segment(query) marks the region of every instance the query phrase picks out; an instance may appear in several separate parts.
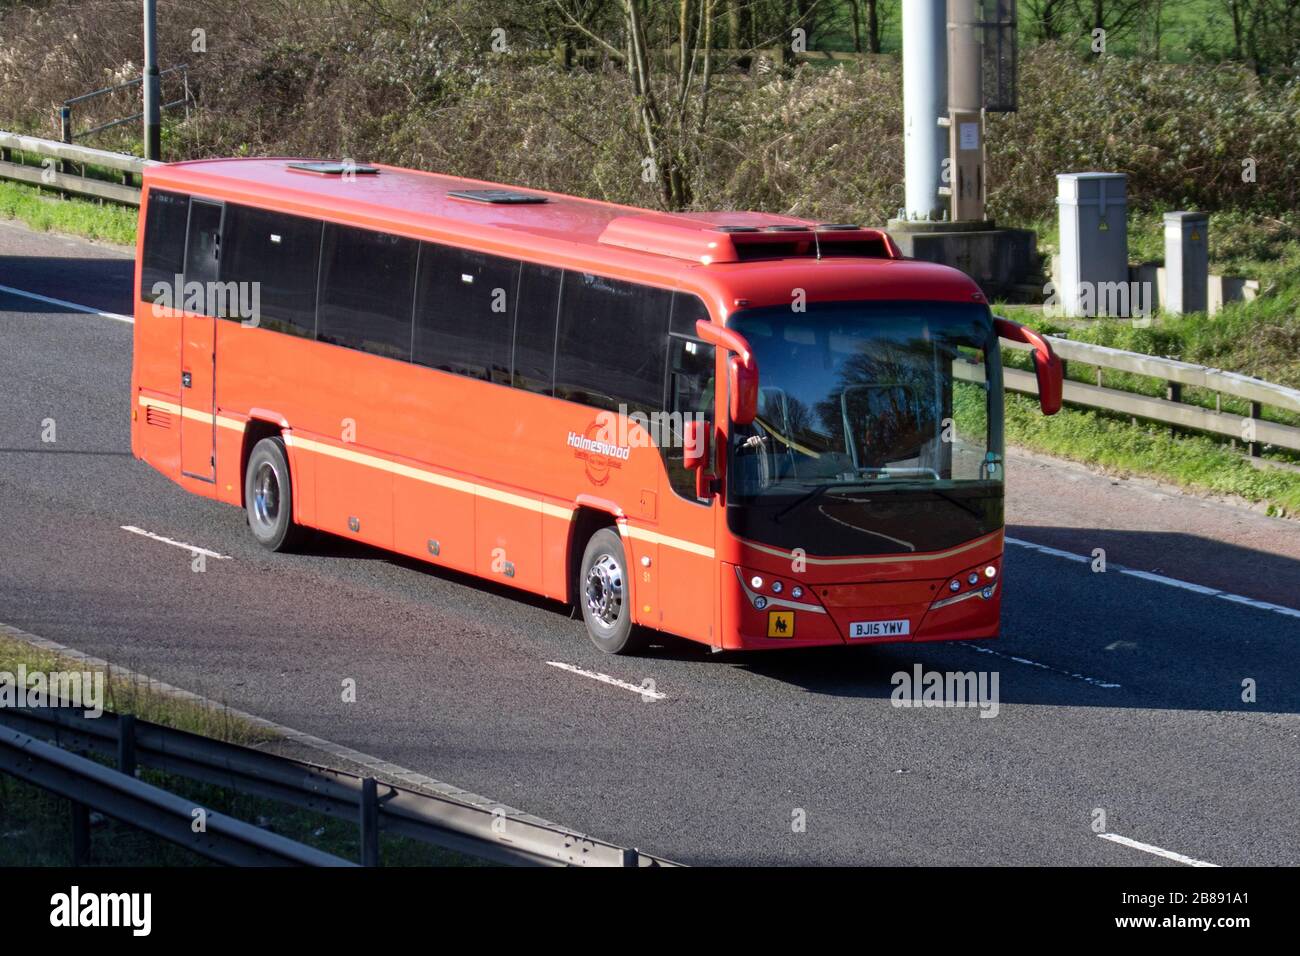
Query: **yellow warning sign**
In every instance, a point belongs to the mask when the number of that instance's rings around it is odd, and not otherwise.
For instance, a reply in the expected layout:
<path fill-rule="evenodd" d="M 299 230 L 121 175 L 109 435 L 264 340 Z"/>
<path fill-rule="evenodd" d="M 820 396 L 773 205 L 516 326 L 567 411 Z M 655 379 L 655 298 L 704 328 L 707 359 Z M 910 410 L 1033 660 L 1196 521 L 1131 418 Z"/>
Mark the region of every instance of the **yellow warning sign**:
<path fill-rule="evenodd" d="M 1198 231 L 1193 230 L 1190 236 L 1190 240 L 1194 242 L 1200 242 L 1201 237 Z"/>
<path fill-rule="evenodd" d="M 794 611 L 769 611 L 768 617 L 767 636 L 771 638 L 790 638 L 794 636 Z"/>

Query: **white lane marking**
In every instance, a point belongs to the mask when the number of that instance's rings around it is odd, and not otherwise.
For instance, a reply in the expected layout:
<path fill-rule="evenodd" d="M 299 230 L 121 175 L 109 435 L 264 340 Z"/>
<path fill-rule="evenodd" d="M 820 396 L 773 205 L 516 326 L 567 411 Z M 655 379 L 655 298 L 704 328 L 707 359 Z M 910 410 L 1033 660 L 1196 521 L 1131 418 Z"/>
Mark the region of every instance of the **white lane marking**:
<path fill-rule="evenodd" d="M 1122 574 L 1216 598 L 1291 617 L 1300 619 L 1300 609 L 1270 603 L 1159 574 L 1133 569 L 1110 563 L 1107 567 Z M 1090 563 L 1091 558 L 1007 536 L 1006 543 L 1077 562 Z"/>
<path fill-rule="evenodd" d="M 566 663 L 554 661 L 546 661 L 548 665 L 633 692 L 644 697 L 656 700 L 663 700 L 668 699 L 666 695 L 650 688 L 633 684 L 601 673 L 587 670 Z"/>
<path fill-rule="evenodd" d="M 1194 867 L 1201 867 L 1218 868 L 1220 865 L 1195 859 L 1179 853 L 1141 842 L 1114 833 L 1098 833 L 1098 837 L 1106 840 Z"/>
<path fill-rule="evenodd" d="M 187 550 L 195 554 L 202 554 L 217 559 L 232 560 L 231 556 L 224 555 L 207 549 L 171 539 L 133 526 L 120 526 L 122 530 L 149 538 L 156 541 Z"/>
<path fill-rule="evenodd" d="M 1123 687 L 1120 684 L 1106 681 L 1052 666 L 1021 657 L 1000 652 L 973 644 L 962 644 L 967 648 L 982 653 L 989 654 L 1023 664 L 1052 672 L 1099 687 L 1107 689 L 1117 689 Z"/>
<path fill-rule="evenodd" d="M 4 285 L 0 285 L 0 292 L 23 297 L 59 307 L 103 317 L 130 324 L 134 323 L 133 317 L 116 313 L 103 311 L 83 305 L 22 290 Z"/>

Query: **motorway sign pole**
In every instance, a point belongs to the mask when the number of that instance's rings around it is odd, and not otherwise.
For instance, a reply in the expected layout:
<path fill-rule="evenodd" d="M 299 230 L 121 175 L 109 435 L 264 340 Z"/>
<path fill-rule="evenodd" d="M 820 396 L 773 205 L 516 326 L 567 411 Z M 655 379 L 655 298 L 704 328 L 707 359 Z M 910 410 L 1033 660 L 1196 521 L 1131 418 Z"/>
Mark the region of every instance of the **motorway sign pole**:
<path fill-rule="evenodd" d="M 144 0 L 144 75 L 143 79 L 144 97 L 144 152 L 146 160 L 160 160 L 160 77 L 157 60 L 156 15 L 156 0 Z"/>

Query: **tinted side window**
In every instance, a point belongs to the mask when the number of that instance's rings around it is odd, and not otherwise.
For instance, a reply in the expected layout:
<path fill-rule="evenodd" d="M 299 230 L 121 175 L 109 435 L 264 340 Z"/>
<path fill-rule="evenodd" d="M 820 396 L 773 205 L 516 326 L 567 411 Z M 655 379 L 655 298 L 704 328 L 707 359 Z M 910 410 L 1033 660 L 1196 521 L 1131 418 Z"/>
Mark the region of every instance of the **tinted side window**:
<path fill-rule="evenodd" d="M 158 297 L 152 292 L 155 282 L 165 282 L 170 288 L 175 282 L 175 278 L 183 269 L 189 200 L 188 196 L 175 193 L 150 189 L 146 213 L 140 296 L 145 301 L 152 302 Z"/>
<path fill-rule="evenodd" d="M 715 378 L 715 350 L 714 345 L 674 336 L 669 341 L 668 407 L 669 439 L 660 445 L 667 470 L 670 485 L 679 496 L 696 501 L 695 473 L 685 468 L 683 458 L 685 445 L 683 433 L 685 423 L 697 414 L 710 423 L 714 418 Z M 716 449 L 710 448 L 711 455 L 716 457 Z"/>
<path fill-rule="evenodd" d="M 471 251 L 426 243 L 421 246 L 412 360 L 420 364 L 502 384 L 510 380 L 512 313 L 510 306 L 516 291 L 520 262 Z"/>
<path fill-rule="evenodd" d="M 556 324 L 560 295 L 562 270 L 524 262 L 516 300 L 512 382 L 516 387 L 540 394 L 551 395 L 553 391 Z"/>
<path fill-rule="evenodd" d="M 709 323 L 710 317 L 704 302 L 696 296 L 688 293 L 676 292 L 674 296 L 671 329 L 673 333 L 692 338 L 697 337 L 696 323 L 699 319 Z"/>
<path fill-rule="evenodd" d="M 228 203 L 225 218 L 222 281 L 256 283 L 257 324 L 261 327 L 311 338 L 315 336 L 317 277 L 322 225 L 320 221 Z"/>
<path fill-rule="evenodd" d="M 672 294 L 666 291 L 579 272 L 566 272 L 563 286 L 556 357 L 556 396 L 614 411 L 623 403 L 631 410 L 657 411 L 662 408 L 666 335 Z"/>
<path fill-rule="evenodd" d="M 317 340 L 403 360 L 409 359 L 411 346 L 411 317 L 418 244 L 415 240 L 374 231 L 326 223 L 322 251 L 322 269 L 317 332 Z"/>
<path fill-rule="evenodd" d="M 209 283 L 217 282 L 220 274 L 221 256 L 221 233 L 223 208 L 221 204 L 192 199 L 190 205 L 185 268 L 185 281 L 187 286 L 191 283 L 202 283 L 206 289 Z M 204 301 L 210 308 L 216 304 L 205 294 Z"/>

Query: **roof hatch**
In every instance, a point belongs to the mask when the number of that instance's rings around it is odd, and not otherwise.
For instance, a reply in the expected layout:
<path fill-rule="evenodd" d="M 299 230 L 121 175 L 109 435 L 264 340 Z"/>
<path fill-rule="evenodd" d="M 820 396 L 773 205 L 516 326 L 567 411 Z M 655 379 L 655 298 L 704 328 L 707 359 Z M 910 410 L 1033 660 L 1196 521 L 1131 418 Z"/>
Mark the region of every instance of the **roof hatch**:
<path fill-rule="evenodd" d="M 459 199 L 491 204 L 536 204 L 549 202 L 546 196 L 505 189 L 468 189 L 448 191 L 448 196 Z"/>
<path fill-rule="evenodd" d="M 288 162 L 288 168 L 297 171 L 311 173 L 319 175 L 342 175 L 350 173 L 360 175 L 375 175 L 379 173 L 379 169 L 374 166 L 357 164 L 350 162 L 315 161 Z"/>

